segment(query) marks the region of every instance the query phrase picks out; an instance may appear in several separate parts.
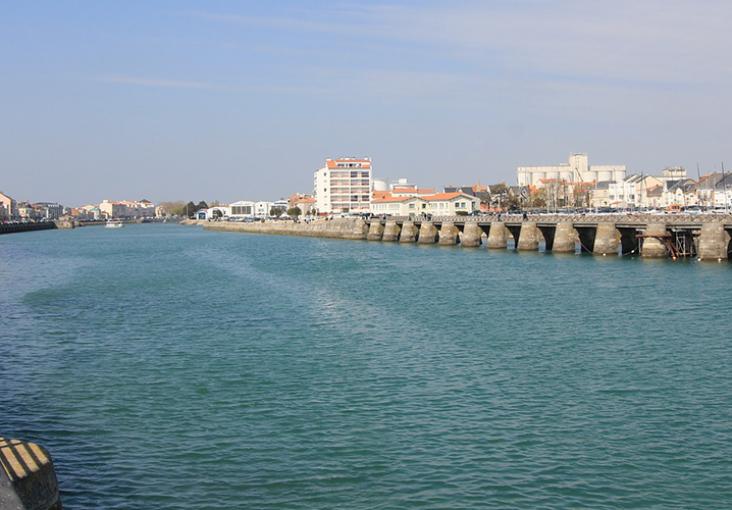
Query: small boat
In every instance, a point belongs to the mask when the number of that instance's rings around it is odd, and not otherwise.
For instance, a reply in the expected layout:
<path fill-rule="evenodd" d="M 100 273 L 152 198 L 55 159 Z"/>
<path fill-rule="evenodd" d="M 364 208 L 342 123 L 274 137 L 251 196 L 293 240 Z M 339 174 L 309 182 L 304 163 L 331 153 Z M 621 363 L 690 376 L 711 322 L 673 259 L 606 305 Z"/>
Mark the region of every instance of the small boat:
<path fill-rule="evenodd" d="M 105 228 L 121 228 L 124 226 L 123 225 L 122 221 L 118 220 L 110 220 L 112 219 L 108 220 L 105 226 Z"/>

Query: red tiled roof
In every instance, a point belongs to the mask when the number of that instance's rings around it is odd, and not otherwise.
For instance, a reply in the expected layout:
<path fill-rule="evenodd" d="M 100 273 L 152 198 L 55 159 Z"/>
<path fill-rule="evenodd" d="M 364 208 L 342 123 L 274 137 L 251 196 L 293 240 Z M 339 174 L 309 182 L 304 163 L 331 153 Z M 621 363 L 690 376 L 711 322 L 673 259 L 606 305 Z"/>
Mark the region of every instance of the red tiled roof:
<path fill-rule="evenodd" d="M 446 201 L 454 199 L 458 197 L 463 196 L 473 199 L 475 197 L 470 197 L 470 196 L 460 192 L 454 192 L 450 193 L 440 193 L 428 196 L 422 197 L 425 201 Z"/>
<path fill-rule="evenodd" d="M 394 187 L 392 190 L 393 193 L 403 193 L 426 194 L 432 194 L 435 192 L 434 188 L 427 188 L 405 187 Z"/>
<path fill-rule="evenodd" d="M 383 203 L 404 202 L 409 200 L 414 197 L 397 197 L 390 196 L 386 197 L 378 198 L 373 198 L 372 203 Z"/>

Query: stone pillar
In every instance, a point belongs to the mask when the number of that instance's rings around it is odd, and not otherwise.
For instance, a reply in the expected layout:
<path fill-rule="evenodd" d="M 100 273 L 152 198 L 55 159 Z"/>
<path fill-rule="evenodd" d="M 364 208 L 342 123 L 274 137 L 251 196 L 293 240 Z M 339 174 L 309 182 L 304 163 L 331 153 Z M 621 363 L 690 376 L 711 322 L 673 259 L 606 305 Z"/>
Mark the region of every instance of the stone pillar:
<path fill-rule="evenodd" d="M 418 244 L 434 244 L 436 240 L 438 234 L 437 229 L 431 221 L 423 221 L 419 231 Z"/>
<path fill-rule="evenodd" d="M 552 250 L 553 252 L 562 253 L 575 253 L 575 239 L 576 233 L 571 222 L 563 221 L 559 221 L 556 225 Z"/>
<path fill-rule="evenodd" d="M 529 221 L 524 221 L 521 226 L 517 250 L 522 251 L 528 251 L 537 250 L 539 242 L 538 241 L 539 232 L 535 222 Z"/>
<path fill-rule="evenodd" d="M 730 240 L 730 236 L 726 231 L 722 223 L 715 222 L 711 223 L 703 223 L 701 232 L 697 242 L 697 253 L 699 260 L 711 260 L 728 259 L 728 254 L 727 250 Z"/>
<path fill-rule="evenodd" d="M 399 240 L 400 228 L 396 221 L 392 220 L 388 220 L 385 224 L 382 237 L 382 241 L 389 242 L 394 242 Z"/>
<path fill-rule="evenodd" d="M 508 232 L 504 222 L 493 221 L 491 224 L 487 241 L 487 247 L 490 249 L 507 249 L 507 242 Z"/>
<path fill-rule="evenodd" d="M 443 222 L 439 231 L 439 241 L 438 241 L 440 245 L 453 246 L 457 244 L 459 237 L 459 231 L 453 222 Z"/>
<path fill-rule="evenodd" d="M 381 241 L 384 231 L 384 227 L 379 220 L 372 220 L 370 224 L 367 236 L 367 240 L 372 241 Z"/>
<path fill-rule="evenodd" d="M 413 243 L 416 241 L 418 232 L 416 227 L 412 221 L 405 221 L 402 226 L 399 238 L 399 243 Z"/>
<path fill-rule="evenodd" d="M 641 256 L 644 258 L 663 258 L 667 257 L 666 247 L 662 241 L 653 237 L 644 237 L 641 252 Z M 652 223 L 647 225 L 645 232 L 644 231 L 645 236 L 652 235 L 664 236 L 667 234 L 666 225 L 661 223 Z"/>
<path fill-rule="evenodd" d="M 483 231 L 480 226 L 476 223 L 466 223 L 462 234 L 461 243 L 463 247 L 476 247 L 480 246 L 482 237 Z"/>
<path fill-rule="evenodd" d="M 617 255 L 619 251 L 620 235 L 614 223 L 599 222 L 597 225 L 593 250 L 593 254 L 600 255 Z"/>

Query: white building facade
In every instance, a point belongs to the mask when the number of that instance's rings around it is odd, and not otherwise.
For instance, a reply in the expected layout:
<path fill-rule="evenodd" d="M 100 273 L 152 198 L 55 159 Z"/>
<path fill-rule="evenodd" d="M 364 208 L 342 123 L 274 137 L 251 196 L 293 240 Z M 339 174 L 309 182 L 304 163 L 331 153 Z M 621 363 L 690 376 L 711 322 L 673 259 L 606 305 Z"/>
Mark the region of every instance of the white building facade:
<path fill-rule="evenodd" d="M 343 213 L 367 213 L 370 209 L 372 182 L 372 163 L 370 158 L 340 158 L 336 159 L 326 159 L 326 165 L 314 173 L 314 196 L 316 200 L 316 209 L 320 214 Z"/>
<path fill-rule="evenodd" d="M 559 181 L 570 182 L 622 182 L 626 176 L 626 165 L 589 165 L 588 155 L 584 153 L 572 153 L 568 159 L 568 163 L 550 166 L 521 166 L 517 167 L 518 186 L 532 186 L 538 188 L 543 188 L 547 182 L 555 182 Z"/>
<path fill-rule="evenodd" d="M 406 216 L 413 214 L 430 214 L 438 216 L 451 216 L 460 213 L 469 214 L 478 210 L 480 202 L 478 198 L 464 193 L 454 192 L 456 193 L 442 193 L 419 197 L 393 197 L 377 198 L 372 201 L 370 212 L 375 215 Z"/>
<path fill-rule="evenodd" d="M 230 211 L 229 217 L 244 218 L 250 218 L 254 217 L 255 213 L 255 207 L 256 203 L 252 201 L 238 201 L 230 204 L 229 203 Z"/>

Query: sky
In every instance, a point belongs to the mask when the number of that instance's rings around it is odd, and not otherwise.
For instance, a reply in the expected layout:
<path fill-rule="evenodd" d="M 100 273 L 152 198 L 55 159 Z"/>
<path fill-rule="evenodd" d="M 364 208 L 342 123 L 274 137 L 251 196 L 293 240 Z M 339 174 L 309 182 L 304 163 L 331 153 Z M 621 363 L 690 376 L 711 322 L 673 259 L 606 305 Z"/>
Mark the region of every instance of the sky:
<path fill-rule="evenodd" d="M 72 206 L 108 199 L 195 200 L 270 200 L 313 189 L 313 173 L 328 157 L 367 156 L 373 158 L 374 178 L 404 178 L 426 187 L 514 181 L 517 165 L 562 163 L 571 152 L 588 152 L 591 164 L 627 164 L 629 172 L 654 173 L 669 165 L 684 165 L 694 177 L 699 163 L 702 173 L 719 169 L 725 159 L 732 167 L 732 39 L 729 32 L 732 3 L 726 0 L 616 0 L 612 2 L 531 0 L 435 1 L 153 1 L 0 1 L 0 189 L 19 200 L 56 201 Z"/>

